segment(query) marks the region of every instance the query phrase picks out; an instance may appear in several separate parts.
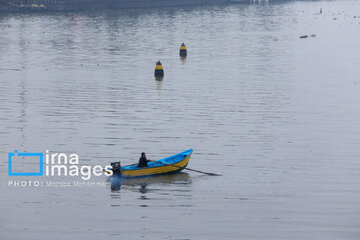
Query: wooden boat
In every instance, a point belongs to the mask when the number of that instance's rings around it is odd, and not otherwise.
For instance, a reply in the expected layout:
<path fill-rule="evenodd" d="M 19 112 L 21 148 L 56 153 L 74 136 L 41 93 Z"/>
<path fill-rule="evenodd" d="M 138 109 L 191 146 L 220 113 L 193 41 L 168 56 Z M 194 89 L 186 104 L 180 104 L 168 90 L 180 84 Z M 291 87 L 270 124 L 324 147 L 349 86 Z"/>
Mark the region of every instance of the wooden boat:
<path fill-rule="evenodd" d="M 121 167 L 121 178 L 131 178 L 142 177 L 155 176 L 159 175 L 175 173 L 180 171 L 184 169 L 187 165 L 194 149 L 190 149 L 185 151 L 166 158 L 165 158 L 151 162 L 149 162 L 147 167 L 143 167 L 139 168 L 137 164 L 134 164 Z M 167 164 L 176 165 L 174 166 L 170 166 Z"/>

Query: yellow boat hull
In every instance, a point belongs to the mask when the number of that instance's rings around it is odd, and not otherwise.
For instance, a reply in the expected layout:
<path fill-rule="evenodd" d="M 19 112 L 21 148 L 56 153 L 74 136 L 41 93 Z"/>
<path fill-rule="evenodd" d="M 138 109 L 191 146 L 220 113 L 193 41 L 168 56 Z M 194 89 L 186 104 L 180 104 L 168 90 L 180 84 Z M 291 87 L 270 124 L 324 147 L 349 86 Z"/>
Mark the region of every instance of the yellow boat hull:
<path fill-rule="evenodd" d="M 183 159 L 171 165 L 176 165 L 174 166 L 164 165 L 155 167 L 151 167 L 139 168 L 132 170 L 128 170 L 122 169 L 121 173 L 122 177 L 129 178 L 141 177 L 148 176 L 166 174 L 172 173 L 180 171 L 186 167 L 190 159 L 192 153 L 192 149 L 191 152 Z M 161 163 L 160 159 L 159 162 Z M 166 163 L 166 161 L 163 162 Z"/>

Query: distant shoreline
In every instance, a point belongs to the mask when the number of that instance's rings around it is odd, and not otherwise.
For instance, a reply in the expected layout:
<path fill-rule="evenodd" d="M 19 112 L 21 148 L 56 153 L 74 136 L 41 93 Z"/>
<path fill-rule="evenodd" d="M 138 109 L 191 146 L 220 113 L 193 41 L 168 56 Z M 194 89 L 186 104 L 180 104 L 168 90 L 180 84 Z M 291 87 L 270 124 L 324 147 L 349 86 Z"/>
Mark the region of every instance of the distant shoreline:
<path fill-rule="evenodd" d="M 178 0 L 180 1 L 172 0 L 0 0 L 0 12 L 55 12 L 78 11 L 101 9 L 120 9 L 143 8 L 168 7 L 187 6 L 212 5 L 221 4 L 240 3 L 246 4 L 250 3 L 250 0 Z"/>

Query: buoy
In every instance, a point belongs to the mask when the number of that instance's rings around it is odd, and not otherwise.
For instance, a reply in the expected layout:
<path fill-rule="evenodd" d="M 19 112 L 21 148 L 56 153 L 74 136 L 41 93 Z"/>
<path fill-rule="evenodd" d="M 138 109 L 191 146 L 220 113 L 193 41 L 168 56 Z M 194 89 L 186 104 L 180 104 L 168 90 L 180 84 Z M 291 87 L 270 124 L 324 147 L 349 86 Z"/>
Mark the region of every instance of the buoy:
<path fill-rule="evenodd" d="M 187 55 L 187 51 L 186 47 L 184 43 L 182 43 L 180 47 L 180 53 L 179 51 L 180 57 L 186 57 Z"/>
<path fill-rule="evenodd" d="M 156 64 L 155 68 L 155 72 L 154 73 L 155 77 L 162 77 L 160 78 L 164 77 L 164 70 L 162 65 L 160 61 L 159 60 Z"/>
<path fill-rule="evenodd" d="M 320 15 L 322 12 L 322 7 L 320 10 Z"/>

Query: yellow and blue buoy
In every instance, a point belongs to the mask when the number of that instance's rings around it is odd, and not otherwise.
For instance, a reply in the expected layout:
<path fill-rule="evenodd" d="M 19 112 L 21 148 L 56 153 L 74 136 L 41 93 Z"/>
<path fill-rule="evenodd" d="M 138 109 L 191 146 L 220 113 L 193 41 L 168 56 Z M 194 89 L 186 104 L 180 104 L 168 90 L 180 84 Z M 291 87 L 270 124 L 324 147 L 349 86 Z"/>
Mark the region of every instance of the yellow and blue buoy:
<path fill-rule="evenodd" d="M 156 64 L 155 68 L 155 72 L 154 73 L 155 77 L 160 77 L 160 78 L 164 77 L 164 70 L 162 65 L 160 61 L 159 60 Z"/>
<path fill-rule="evenodd" d="M 186 57 L 187 55 L 187 49 L 184 43 L 182 43 L 180 47 L 180 53 L 179 51 L 180 57 Z"/>

